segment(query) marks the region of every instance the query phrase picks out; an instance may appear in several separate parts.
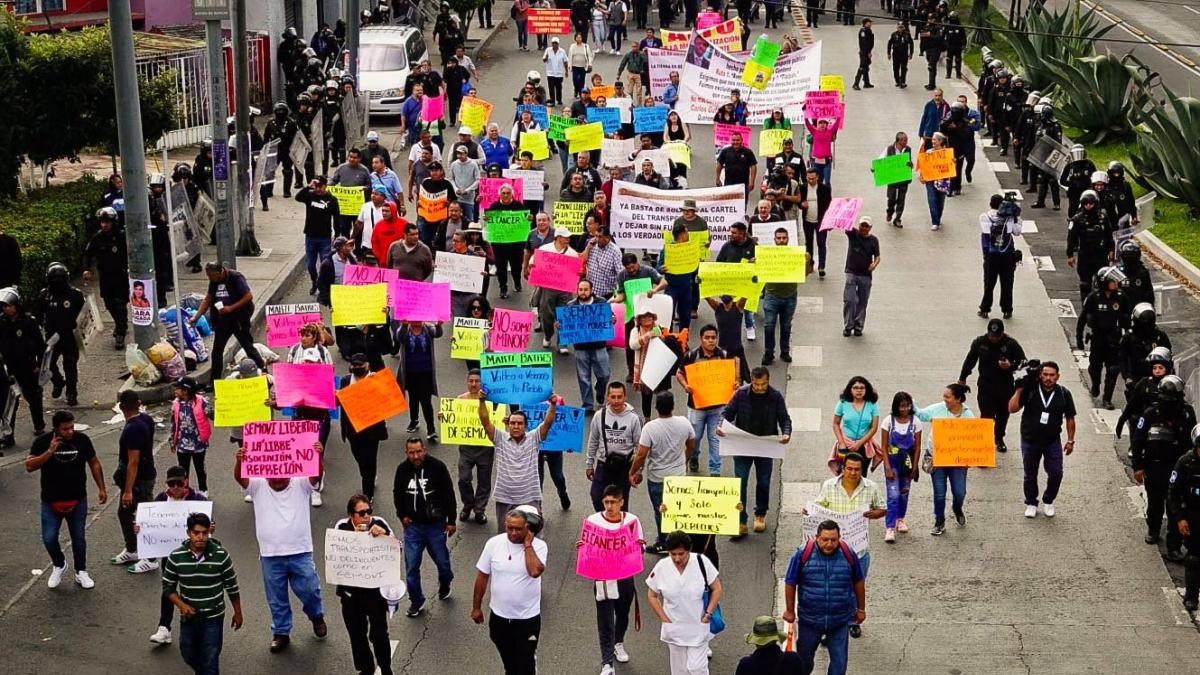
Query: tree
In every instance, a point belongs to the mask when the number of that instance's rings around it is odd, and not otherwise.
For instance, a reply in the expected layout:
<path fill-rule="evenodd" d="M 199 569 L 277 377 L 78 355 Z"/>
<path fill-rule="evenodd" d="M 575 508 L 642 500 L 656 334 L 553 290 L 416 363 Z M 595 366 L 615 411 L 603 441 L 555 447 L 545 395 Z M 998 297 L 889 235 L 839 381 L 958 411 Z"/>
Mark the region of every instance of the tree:
<path fill-rule="evenodd" d="M 17 175 L 20 169 L 20 157 L 23 153 L 19 145 L 22 134 L 20 130 L 25 113 L 23 105 L 0 105 L 0 202 L 15 197 L 18 186 Z M 28 58 L 28 44 L 16 18 L 8 11 L 0 11 L 0 73 L 20 73 L 22 63 Z M 0 82 L 0 100 L 12 102 L 25 100 L 25 91 L 20 77 L 1 77 Z"/>
<path fill-rule="evenodd" d="M 987 27 L 991 25 L 990 9 L 988 0 L 973 0 L 971 11 L 971 21 L 973 25 L 979 27 L 974 30 L 973 42 L 982 46 L 991 45 L 991 33 Z"/>

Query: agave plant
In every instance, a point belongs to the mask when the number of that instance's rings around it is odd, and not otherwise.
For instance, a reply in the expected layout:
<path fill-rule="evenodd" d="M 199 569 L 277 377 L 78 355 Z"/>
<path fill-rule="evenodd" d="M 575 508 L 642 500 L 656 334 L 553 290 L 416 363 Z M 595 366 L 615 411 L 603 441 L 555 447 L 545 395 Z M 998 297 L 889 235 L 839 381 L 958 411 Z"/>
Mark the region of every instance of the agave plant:
<path fill-rule="evenodd" d="M 1137 181 L 1145 187 L 1165 196 L 1188 204 L 1194 214 L 1200 211 L 1200 154 L 1195 152 L 1194 143 L 1200 132 L 1200 99 L 1189 97 L 1178 97 L 1169 90 L 1165 90 L 1167 100 L 1164 105 L 1147 107 L 1139 116 L 1137 128 L 1137 149 L 1130 153 Z"/>
<path fill-rule="evenodd" d="M 1127 136 L 1132 130 L 1130 115 L 1135 103 L 1145 92 L 1140 66 L 1133 57 L 1118 58 L 1110 54 L 1059 61 L 1048 59 L 1043 63 L 1054 75 L 1054 86 L 1052 90 L 1058 118 L 1067 124 L 1083 132 L 1078 141 L 1085 143 L 1102 143 L 1106 138 Z"/>
<path fill-rule="evenodd" d="M 1058 81 L 1056 75 L 1047 64 L 1051 62 L 1068 62 L 1074 59 L 1095 55 L 1095 41 L 1113 29 L 1116 25 L 1101 26 L 1094 16 L 1095 9 L 1079 15 L 1077 22 L 1072 11 L 1067 7 L 1052 12 L 1043 7 L 1030 10 L 1027 16 L 1026 32 L 1015 32 L 1008 35 L 1008 39 L 1022 66 L 1024 78 L 1028 89 L 1044 91 Z"/>

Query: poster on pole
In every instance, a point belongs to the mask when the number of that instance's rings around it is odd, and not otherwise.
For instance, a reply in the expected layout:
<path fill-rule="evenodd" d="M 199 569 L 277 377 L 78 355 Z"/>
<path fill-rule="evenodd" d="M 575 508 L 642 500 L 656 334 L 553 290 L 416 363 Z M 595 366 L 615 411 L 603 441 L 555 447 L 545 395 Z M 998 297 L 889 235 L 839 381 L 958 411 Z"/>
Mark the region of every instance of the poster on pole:
<path fill-rule="evenodd" d="M 682 67 L 679 99 L 675 107 L 684 121 L 693 124 L 712 124 L 717 111 L 729 98 L 729 92 L 734 89 L 744 90 L 746 85 L 741 81 L 749 59 L 747 55 L 735 55 L 697 34 L 693 34 Z M 776 107 L 782 108 L 785 116 L 793 120 L 803 119 L 802 108 L 806 92 L 811 89 L 819 89 L 820 79 L 822 42 L 818 42 L 778 58 L 772 74 L 769 87 L 746 97 L 748 125 L 761 124 Z M 661 76 L 662 67 L 651 64 L 651 80 L 654 81 L 656 72 Z"/>
<path fill-rule="evenodd" d="M 822 521 L 831 520 L 838 523 L 842 540 L 846 542 L 851 549 L 860 554 L 868 548 L 869 540 L 869 520 L 863 516 L 865 509 L 856 510 L 849 513 L 839 513 L 810 501 L 806 504 L 803 526 L 804 541 L 816 536 L 816 528 Z"/>
<path fill-rule="evenodd" d="M 346 531 L 332 528 L 326 530 L 324 553 L 326 584 L 364 588 L 379 588 L 385 586 L 401 586 L 405 585 L 404 576 L 403 548 L 397 538 L 391 535 L 373 536 L 367 532 Z"/>
<path fill-rule="evenodd" d="M 138 503 L 135 519 L 138 526 L 137 538 L 139 554 L 146 558 L 164 558 L 188 540 L 186 522 L 191 513 L 204 513 L 211 518 L 213 510 L 213 501 L 150 501 Z"/>
<path fill-rule="evenodd" d="M 621 247 L 659 251 L 665 246 L 664 233 L 670 232 L 674 222 L 682 213 L 683 200 L 695 200 L 699 215 L 707 220 L 710 235 L 709 248 L 717 251 L 728 239 L 731 226 L 736 222 L 744 222 L 745 210 L 745 185 L 740 185 L 674 190 L 663 190 L 618 180 L 613 188 L 612 221 L 613 236 Z"/>
<path fill-rule="evenodd" d="M 129 289 L 130 322 L 135 326 L 149 326 L 153 325 L 156 309 L 155 305 L 157 297 L 155 287 L 156 280 L 154 278 L 142 279 L 128 279 Z"/>

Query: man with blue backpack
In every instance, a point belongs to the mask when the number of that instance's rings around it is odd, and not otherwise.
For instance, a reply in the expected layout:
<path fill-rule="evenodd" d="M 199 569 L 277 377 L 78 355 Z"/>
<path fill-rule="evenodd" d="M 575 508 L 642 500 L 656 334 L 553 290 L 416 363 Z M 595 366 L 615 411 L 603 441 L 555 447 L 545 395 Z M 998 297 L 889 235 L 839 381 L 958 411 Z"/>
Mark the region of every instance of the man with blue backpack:
<path fill-rule="evenodd" d="M 829 653 L 828 675 L 844 675 L 847 671 L 849 628 L 866 620 L 865 575 L 857 555 L 841 538 L 840 529 L 836 522 L 827 519 L 817 526 L 816 536 L 793 554 L 785 578 L 785 599 L 784 622 L 796 622 L 796 649 L 802 660 L 800 673 L 812 673 L 814 665 L 814 656 L 819 644 L 826 642 Z"/>

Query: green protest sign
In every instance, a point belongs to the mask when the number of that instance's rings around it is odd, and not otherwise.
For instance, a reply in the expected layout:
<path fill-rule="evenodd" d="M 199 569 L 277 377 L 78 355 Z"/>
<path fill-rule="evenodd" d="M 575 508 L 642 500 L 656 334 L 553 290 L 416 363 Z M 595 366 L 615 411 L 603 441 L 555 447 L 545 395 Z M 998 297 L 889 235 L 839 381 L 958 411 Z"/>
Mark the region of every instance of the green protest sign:
<path fill-rule="evenodd" d="M 508 211 L 490 210 L 485 212 L 486 230 L 486 240 L 491 244 L 525 242 L 529 234 L 529 212 L 524 210 L 518 211 Z"/>
<path fill-rule="evenodd" d="M 545 351 L 532 352 L 507 353 L 485 352 L 480 353 L 480 368 L 504 367 L 520 367 L 553 366 L 553 356 L 551 352 Z"/>
<path fill-rule="evenodd" d="M 634 315 L 634 300 L 635 296 L 649 291 L 652 287 L 652 281 L 648 276 L 643 278 L 631 279 L 624 282 L 624 288 L 626 311 L 625 316 L 630 320 Z"/>
<path fill-rule="evenodd" d="M 570 127 L 576 126 L 577 122 L 574 118 L 555 115 L 549 115 L 549 137 L 551 140 L 566 141 L 566 129 Z"/>
<path fill-rule="evenodd" d="M 913 170 L 910 164 L 912 160 L 910 154 L 902 153 L 877 159 L 872 162 L 872 169 L 874 176 L 874 182 L 876 186 L 883 186 L 911 181 L 913 177 Z"/>
<path fill-rule="evenodd" d="M 756 41 L 751 55 L 750 60 L 768 68 L 773 68 L 778 60 L 782 47 L 780 44 L 769 41 L 765 35 L 761 35 Z"/>

